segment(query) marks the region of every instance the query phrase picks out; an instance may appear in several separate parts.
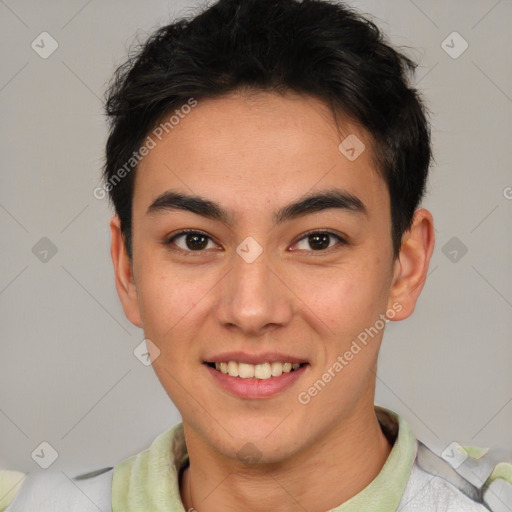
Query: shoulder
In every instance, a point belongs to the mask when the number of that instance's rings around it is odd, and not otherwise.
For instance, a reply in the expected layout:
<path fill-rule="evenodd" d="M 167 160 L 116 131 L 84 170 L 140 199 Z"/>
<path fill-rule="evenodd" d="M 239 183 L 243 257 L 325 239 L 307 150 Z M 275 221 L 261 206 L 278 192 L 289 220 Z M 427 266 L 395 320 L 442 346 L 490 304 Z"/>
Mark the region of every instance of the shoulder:
<path fill-rule="evenodd" d="M 148 448 L 113 467 L 104 468 L 85 474 L 70 476 L 64 472 L 45 470 L 26 474 L 15 471 L 0 471 L 0 512 L 99 512 L 112 512 L 113 508 L 117 510 L 127 510 L 127 501 L 133 494 L 136 501 L 147 495 L 148 469 L 152 469 L 148 477 L 159 480 L 153 487 L 169 488 L 169 469 L 174 470 L 176 465 L 181 465 L 183 459 L 187 456 L 182 424 L 178 424 L 157 436 Z M 173 458 L 170 462 L 169 452 Z"/>
<path fill-rule="evenodd" d="M 12 501 L 25 480 L 26 474 L 18 471 L 0 470 L 0 512 L 3 512 Z"/>
<path fill-rule="evenodd" d="M 500 449 L 481 449 L 456 445 L 441 456 L 437 455 L 419 440 L 417 454 L 404 494 L 396 512 L 415 512 L 419 510 L 470 512 L 482 512 L 508 510 L 502 507 L 512 504 L 512 452 Z"/>
<path fill-rule="evenodd" d="M 423 470 L 415 463 L 413 466 L 404 494 L 400 502 L 397 512 L 416 512 L 420 510 L 436 511 L 465 512 L 489 512 L 488 508 L 467 496 L 458 488 L 441 477 Z"/>
<path fill-rule="evenodd" d="M 4 490 L 10 494 L 4 502 L 0 501 L 0 512 L 24 512 L 28 510 L 32 512 L 53 510 L 51 512 L 97 512 L 99 508 L 105 512 L 111 512 L 112 467 L 103 469 L 74 477 L 70 477 L 63 472 L 51 471 L 42 471 L 26 474 L 9 471 L 0 472 L 0 495 Z M 16 485 L 16 489 L 9 490 L 9 485 L 17 475 L 19 481 Z"/>

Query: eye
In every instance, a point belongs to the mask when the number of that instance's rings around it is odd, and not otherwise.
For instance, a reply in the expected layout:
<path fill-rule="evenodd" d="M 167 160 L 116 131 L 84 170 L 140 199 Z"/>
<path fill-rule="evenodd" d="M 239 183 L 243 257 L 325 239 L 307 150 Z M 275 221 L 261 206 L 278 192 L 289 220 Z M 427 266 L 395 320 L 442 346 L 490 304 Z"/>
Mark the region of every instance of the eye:
<path fill-rule="evenodd" d="M 215 245 L 209 236 L 202 232 L 194 230 L 183 230 L 166 240 L 165 244 L 170 246 L 173 245 L 177 246 L 181 252 L 200 252 L 213 247 L 208 247 L 208 240 L 216 247 Z"/>
<path fill-rule="evenodd" d="M 191 230 L 182 230 L 166 240 L 164 245 L 175 246 L 180 250 L 177 252 L 191 253 L 193 252 L 200 253 L 208 249 L 217 247 L 209 235 L 200 231 L 189 229 Z M 328 231 L 320 231 L 318 230 L 307 233 L 294 244 L 300 250 L 319 252 L 323 252 L 337 245 L 343 246 L 347 244 L 346 240 L 338 234 Z M 332 244 L 336 239 L 339 244 Z M 212 246 L 207 246 L 210 242 Z M 299 247 L 302 242 L 303 247 Z"/>
<path fill-rule="evenodd" d="M 339 235 L 329 231 L 318 231 L 309 232 L 293 245 L 299 245 L 303 241 L 303 247 L 299 247 L 300 250 L 312 250 L 315 252 L 325 251 L 326 249 L 330 249 L 337 244 L 330 245 L 334 238 L 338 240 L 338 245 L 342 246 L 347 244 L 346 240 Z"/>

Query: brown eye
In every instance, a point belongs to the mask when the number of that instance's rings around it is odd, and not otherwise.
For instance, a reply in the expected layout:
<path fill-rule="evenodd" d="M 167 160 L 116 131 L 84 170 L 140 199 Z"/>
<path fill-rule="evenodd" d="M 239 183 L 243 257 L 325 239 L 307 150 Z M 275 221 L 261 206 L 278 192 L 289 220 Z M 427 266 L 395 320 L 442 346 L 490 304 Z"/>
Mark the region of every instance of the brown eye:
<path fill-rule="evenodd" d="M 329 247 L 330 240 L 331 236 L 328 234 L 323 233 L 325 234 L 317 234 L 309 235 L 308 238 L 308 242 L 313 249 L 325 249 Z"/>
<path fill-rule="evenodd" d="M 297 247 L 301 250 L 320 252 L 318 251 L 324 251 L 333 247 L 337 244 L 336 243 L 332 244 L 330 243 L 337 240 L 339 245 L 345 245 L 346 241 L 340 236 L 334 233 L 327 231 L 317 231 L 308 233 L 294 245 L 298 245 L 303 242 L 304 242 L 302 247 Z"/>
<path fill-rule="evenodd" d="M 174 245 L 184 252 L 199 252 L 208 248 L 208 242 L 211 241 L 210 237 L 201 232 L 195 231 L 182 231 L 167 240 L 166 245 Z"/>
<path fill-rule="evenodd" d="M 204 249 L 207 245 L 207 239 L 204 235 L 198 234 L 184 234 L 185 240 L 185 245 L 191 250 L 200 250 Z"/>

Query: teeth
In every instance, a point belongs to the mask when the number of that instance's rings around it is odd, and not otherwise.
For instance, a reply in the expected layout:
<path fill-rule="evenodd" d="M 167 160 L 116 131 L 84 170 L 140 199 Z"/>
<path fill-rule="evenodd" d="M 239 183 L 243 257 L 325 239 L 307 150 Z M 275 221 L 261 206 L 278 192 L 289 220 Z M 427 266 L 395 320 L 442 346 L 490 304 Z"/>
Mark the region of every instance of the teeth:
<path fill-rule="evenodd" d="M 238 375 L 242 378 L 253 378 L 255 375 L 256 370 L 255 369 L 254 365 L 242 363 L 238 363 Z M 257 375 L 256 376 L 259 378 Z"/>
<path fill-rule="evenodd" d="M 271 372 L 272 376 L 277 377 L 281 375 L 283 371 L 283 367 L 282 363 L 278 362 L 273 362 L 271 365 Z"/>
<path fill-rule="evenodd" d="M 238 363 L 233 361 L 229 361 L 227 365 L 227 372 L 230 376 L 235 377 L 239 376 L 238 375 Z"/>
<path fill-rule="evenodd" d="M 259 364 L 255 366 L 254 376 L 259 379 L 269 379 L 271 376 L 271 367 L 270 363 L 262 363 L 264 364 Z"/>
<path fill-rule="evenodd" d="M 279 377 L 283 373 L 287 373 L 300 368 L 300 363 L 294 363 L 268 362 L 255 365 L 244 363 L 239 363 L 235 361 L 231 361 L 227 362 L 215 362 L 215 368 L 225 374 L 228 374 L 233 377 L 246 378 L 256 378 L 262 380 L 266 380 L 272 377 Z"/>

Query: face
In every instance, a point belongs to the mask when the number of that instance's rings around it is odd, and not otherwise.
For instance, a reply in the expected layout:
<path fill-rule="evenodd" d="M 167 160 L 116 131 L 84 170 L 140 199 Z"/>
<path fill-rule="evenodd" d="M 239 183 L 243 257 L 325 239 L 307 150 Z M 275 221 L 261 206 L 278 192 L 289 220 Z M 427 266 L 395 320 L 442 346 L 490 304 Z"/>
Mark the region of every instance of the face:
<path fill-rule="evenodd" d="M 397 321 L 411 309 L 393 294 L 401 266 L 393 260 L 389 194 L 372 161 L 371 139 L 361 128 L 347 121 L 339 132 L 326 105 L 310 96 L 265 94 L 233 95 L 201 101 L 145 156 L 137 171 L 133 201 L 133 276 L 120 295 L 129 320 L 143 328 L 154 356 L 153 367 L 162 385 L 182 415 L 184 425 L 217 451 L 233 459 L 248 442 L 255 446 L 264 461 L 277 461 L 297 453 L 373 404 L 376 362 L 386 314 Z M 356 136 L 367 148 L 354 160 L 338 148 L 348 135 Z M 128 268 L 126 254 L 118 246 L 117 258 Z M 223 373 L 227 362 L 230 374 L 257 375 L 247 379 Z M 199 198 L 191 202 L 174 194 Z"/>

